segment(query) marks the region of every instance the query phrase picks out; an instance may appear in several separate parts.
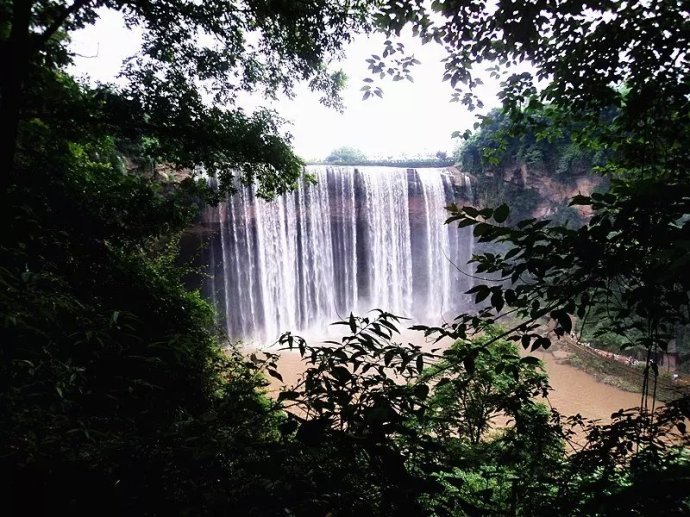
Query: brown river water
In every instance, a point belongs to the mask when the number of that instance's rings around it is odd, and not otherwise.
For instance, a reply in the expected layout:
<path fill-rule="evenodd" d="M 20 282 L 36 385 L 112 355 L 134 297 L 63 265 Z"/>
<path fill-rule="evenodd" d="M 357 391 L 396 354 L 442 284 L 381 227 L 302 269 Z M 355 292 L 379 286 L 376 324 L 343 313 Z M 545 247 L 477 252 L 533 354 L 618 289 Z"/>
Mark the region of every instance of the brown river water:
<path fill-rule="evenodd" d="M 584 371 L 564 363 L 557 355 L 549 351 L 538 351 L 531 354 L 542 360 L 552 388 L 549 398 L 550 404 L 564 416 L 579 414 L 590 419 L 600 420 L 604 423 L 610 420 L 611 415 L 621 409 L 640 407 L 640 395 L 600 382 L 593 376 Z M 305 368 L 305 364 L 297 352 L 284 351 L 280 353 L 278 368 L 285 382 L 270 378 L 269 394 L 275 394 L 284 386 L 296 384 Z M 449 342 L 436 344 L 428 343 L 419 332 L 403 331 L 398 341 L 404 341 L 419 345 L 428 350 L 435 347 L 449 346 Z M 320 340 L 310 340 L 310 343 L 316 343 Z"/>

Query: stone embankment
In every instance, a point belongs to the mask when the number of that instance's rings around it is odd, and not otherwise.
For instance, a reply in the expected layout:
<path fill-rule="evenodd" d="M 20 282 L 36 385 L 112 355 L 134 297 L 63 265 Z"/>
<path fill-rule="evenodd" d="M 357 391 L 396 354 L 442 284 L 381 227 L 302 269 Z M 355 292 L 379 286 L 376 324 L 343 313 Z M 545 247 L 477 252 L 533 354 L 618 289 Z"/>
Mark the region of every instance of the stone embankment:
<path fill-rule="evenodd" d="M 559 351 L 555 352 L 560 360 L 586 371 L 601 381 L 631 392 L 640 392 L 643 385 L 646 363 L 626 356 L 594 348 L 572 336 L 565 336 L 557 342 Z M 665 402 L 678 398 L 681 394 L 690 392 L 690 382 L 674 373 L 659 368 L 659 375 L 657 381 L 656 398 Z"/>

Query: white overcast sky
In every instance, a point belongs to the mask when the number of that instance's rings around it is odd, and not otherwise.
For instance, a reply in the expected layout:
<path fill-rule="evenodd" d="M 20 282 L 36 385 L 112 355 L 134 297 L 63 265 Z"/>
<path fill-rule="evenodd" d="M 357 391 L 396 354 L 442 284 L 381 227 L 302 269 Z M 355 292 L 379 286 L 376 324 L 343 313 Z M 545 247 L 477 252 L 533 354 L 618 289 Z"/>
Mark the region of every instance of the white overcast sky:
<path fill-rule="evenodd" d="M 368 157 L 396 158 L 430 154 L 440 151 L 452 152 L 458 141 L 451 138 L 451 133 L 471 128 L 476 116 L 466 111 L 459 103 L 450 103 L 451 88 L 447 82 L 442 82 L 443 68 L 443 49 L 433 44 L 423 45 L 411 37 L 403 40 L 408 51 L 423 63 L 415 67 L 413 74 L 414 82 L 385 80 L 381 84 L 385 97 L 362 100 L 362 80 L 369 76 L 365 59 L 382 51 L 384 38 L 377 35 L 373 37 L 359 36 L 346 50 L 346 59 L 339 64 L 349 78 L 343 95 L 345 110 L 342 114 L 318 103 L 319 95 L 311 92 L 305 85 L 299 86 L 294 99 L 283 99 L 272 104 L 257 98 L 247 99 L 243 107 L 249 110 L 256 106 L 266 106 L 274 109 L 291 123 L 286 129 L 292 134 L 294 147 L 299 155 L 308 160 L 321 159 L 336 147 L 349 146 L 360 148 Z M 73 73 L 87 75 L 94 81 L 110 82 L 117 74 L 123 60 L 137 51 L 140 40 L 137 34 L 125 29 L 119 13 L 105 10 L 96 24 L 74 34 L 72 38 L 72 49 L 83 57 L 77 57 Z M 482 97 L 488 108 L 497 105 L 496 94 L 497 86 L 486 80 Z"/>

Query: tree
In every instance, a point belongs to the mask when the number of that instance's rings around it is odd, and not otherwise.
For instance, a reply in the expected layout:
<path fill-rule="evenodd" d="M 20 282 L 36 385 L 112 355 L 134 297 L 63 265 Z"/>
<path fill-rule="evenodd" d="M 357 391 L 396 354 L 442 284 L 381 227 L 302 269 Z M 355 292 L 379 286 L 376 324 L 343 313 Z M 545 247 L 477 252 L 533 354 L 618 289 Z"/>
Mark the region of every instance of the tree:
<path fill-rule="evenodd" d="M 444 151 L 437 151 L 435 154 L 435 156 L 438 160 L 442 161 L 446 161 L 450 158 L 448 158 L 448 154 Z"/>
<path fill-rule="evenodd" d="M 575 197 L 570 204 L 591 206 L 593 217 L 581 228 L 573 229 L 545 221 L 525 220 L 507 228 L 504 224 L 511 211 L 505 204 L 495 208 L 452 207 L 449 222 L 472 227 L 479 241 L 502 244 L 504 251 L 480 254 L 473 259 L 483 280 L 470 291 L 477 303 L 488 302 L 486 309 L 460 315 L 452 324 L 426 332 L 463 340 L 510 314 L 517 323 L 495 339 L 507 337 L 533 349 L 550 346 L 551 341 L 571 331 L 574 317 L 585 321 L 592 310 L 613 330 L 647 352 L 647 357 L 640 413 L 619 413 L 610 428 L 592 432 L 594 447 L 580 456 L 590 472 L 597 472 L 594 484 L 617 492 L 627 483 L 640 487 L 633 473 L 641 464 L 646 472 L 662 472 L 677 452 L 662 445 L 662 435 L 679 433 L 678 443 L 688 443 L 684 420 L 690 416 L 687 394 L 660 412 L 655 410 L 656 351 L 665 350 L 675 328 L 688 324 L 690 281 L 685 250 L 690 230 L 688 201 L 690 156 L 688 118 L 690 95 L 687 14 L 683 3 L 601 2 L 573 5 L 550 2 L 500 3 L 462 1 L 432 2 L 433 17 L 416 1 L 387 4 L 381 20 L 393 34 L 408 26 L 424 40 L 443 44 L 448 52 L 445 77 L 456 91 L 452 98 L 472 108 L 482 108 L 475 65 L 487 61 L 491 75 L 501 80 L 502 109 L 510 121 L 510 137 L 530 130 L 542 138 L 557 138 L 568 127 L 574 143 L 584 150 L 606 153 L 607 160 L 598 170 L 612 177 L 609 192 Z M 678 490 L 673 481 L 660 476 L 658 488 L 667 512 L 681 512 L 687 508 L 687 490 Z M 626 512 L 645 503 L 628 499 Z M 555 331 L 549 335 L 539 329 L 547 321 Z M 688 463 L 682 459 L 676 467 L 687 473 Z M 597 492 L 592 500 L 604 505 L 602 494 Z M 375 74 L 381 67 L 376 59 L 370 68 Z"/>
<path fill-rule="evenodd" d="M 290 93 L 296 80 L 307 80 L 312 88 L 323 93 L 323 103 L 339 107 L 338 89 L 342 86 L 342 73 L 329 71 L 323 64 L 349 41 L 352 33 L 369 28 L 367 2 L 355 2 L 344 6 L 318 0 L 289 4 L 219 0 L 199 3 L 183 0 L 170 2 L 87 0 L 64 1 L 6 0 L 1 3 L 0 63 L 3 73 L 0 82 L 0 123 L 7 132 L 0 145 L 0 164 L 4 193 L 21 170 L 21 150 L 30 150 L 31 127 L 41 124 L 68 131 L 66 139 L 78 130 L 93 134 L 115 134 L 119 139 L 136 144 L 145 138 L 148 155 L 179 168 L 194 169 L 202 166 L 207 173 L 219 175 L 221 189 L 232 190 L 235 175 L 242 182 L 260 181 L 259 194 L 268 197 L 293 188 L 302 171 L 302 162 L 293 154 L 286 137 L 280 133 L 275 114 L 263 111 L 249 117 L 236 104 L 239 91 L 255 91 L 272 98 L 280 92 Z M 143 30 L 143 49 L 122 68 L 123 86 L 103 85 L 92 89 L 82 85 L 76 97 L 66 95 L 69 83 L 62 72 L 70 62 L 69 33 L 97 21 L 101 9 L 120 10 L 128 26 Z M 214 101 L 212 105 L 204 101 L 205 95 Z"/>
<path fill-rule="evenodd" d="M 327 163 L 342 164 L 359 164 L 363 162 L 367 159 L 363 152 L 358 149 L 351 147 L 341 147 L 334 150 L 327 156 L 325 160 Z"/>
<path fill-rule="evenodd" d="M 475 340 L 458 342 L 441 354 L 438 349 L 427 352 L 415 345 L 398 341 L 397 326 L 402 319 L 380 310 L 367 317 L 351 316 L 334 324 L 346 327 L 346 335 L 339 341 L 330 341 L 314 346 L 288 333 L 280 339 L 285 348 L 299 351 L 309 367 L 299 385 L 282 391 L 279 397 L 291 409 L 283 431 L 294 435 L 314 473 L 337 480 L 333 492 L 322 492 L 322 512 L 332 508 L 330 501 L 338 501 L 336 508 L 356 508 L 364 498 L 369 513 L 403 513 L 407 515 L 454 514 L 467 511 L 490 513 L 517 511 L 518 504 L 505 495 L 513 488 L 520 492 L 521 508 L 528 508 L 533 498 L 531 491 L 549 482 L 564 454 L 558 428 L 549 424 L 549 413 L 533 398 L 546 395 L 549 386 L 534 357 L 520 358 L 514 345 L 504 340 L 484 346 L 500 329 Z M 489 420 L 500 412 L 512 418 L 504 430 L 489 435 Z"/>
<path fill-rule="evenodd" d="M 366 29 L 365 3 L 344 6 L 320 1 L 298 3 L 210 1 L 0 1 L 0 123 L 4 129 L 0 143 L 1 203 L 4 223 L 0 243 L 0 333 L 3 342 L 0 365 L 0 473 L 9 496 L 5 513 L 39 514 L 63 510 L 70 513 L 225 514 L 231 500 L 240 513 L 256 508 L 257 492 L 267 478 L 258 467 L 278 462 L 271 448 L 277 448 L 279 414 L 262 394 L 262 367 L 221 349 L 209 305 L 184 286 L 186 267 L 178 263 L 179 238 L 210 194 L 204 181 L 194 181 L 198 166 L 220 179 L 220 189 L 231 190 L 237 181 L 256 182 L 261 196 L 270 197 L 293 187 L 303 168 L 270 112 L 247 115 L 234 102 L 238 91 L 289 92 L 295 80 L 308 80 L 333 103 L 343 76 L 328 72 L 324 64 L 350 37 L 350 30 Z M 70 32 L 94 22 L 103 8 L 120 10 L 128 23 L 144 30 L 144 49 L 124 66 L 121 86 L 80 84 L 65 72 L 71 60 L 68 44 Z M 148 169 L 151 163 L 178 171 L 170 181 Z M 218 104 L 205 101 L 209 94 Z"/>
<path fill-rule="evenodd" d="M 521 164 L 545 171 L 548 175 L 566 177 L 581 174 L 593 174 L 594 167 L 604 163 L 605 153 L 594 154 L 590 149 L 580 147 L 573 142 L 571 135 L 573 128 L 567 127 L 559 127 L 559 134 L 552 137 L 529 130 L 515 134 L 513 122 L 501 110 L 492 110 L 483 121 L 480 128 L 457 148 L 455 154 L 456 161 L 467 171 L 476 175 L 490 175 Z M 541 116 L 536 112 L 531 114 L 532 118 L 545 127 L 550 127 L 551 123 L 548 117 Z"/>
<path fill-rule="evenodd" d="M 533 358 L 521 358 L 514 344 L 505 340 L 494 340 L 489 346 L 483 346 L 501 333 L 501 328 L 488 328 L 487 334 L 472 341 L 456 341 L 444 354 L 444 359 L 425 371 L 425 378 L 439 380 L 429 402 L 433 431 L 446 438 L 453 436 L 477 446 L 491 428 L 492 420 L 499 415 L 514 419 L 520 424 L 521 411 L 530 405 L 533 397 L 544 396 L 549 392 L 546 375 L 539 371 L 538 361 Z"/>
<path fill-rule="evenodd" d="M 550 336 L 536 331 L 543 318 L 551 318 L 557 336 L 571 330 L 573 314 L 584 319 L 593 306 L 607 308 L 614 329 L 639 328 L 641 346 L 663 348 L 668 328 L 685 320 L 687 307 L 687 59 L 683 6 L 672 4 L 587 4 L 587 10 L 551 3 L 432 2 L 433 18 L 418 1 L 372 3 L 183 1 L 5 1 L 0 3 L 2 60 L 0 123 L 9 130 L 0 152 L 4 211 L 0 300 L 0 432 L 2 471 L 9 480 L 10 512 L 131 513 L 253 514 L 353 512 L 426 512 L 441 491 L 440 512 L 593 513 L 612 508 L 623 513 L 649 510 L 649 501 L 634 497 L 647 482 L 657 481 L 656 510 L 663 514 L 687 509 L 687 456 L 674 450 L 684 439 L 687 398 L 667 405 L 662 411 L 620 412 L 609 426 L 588 426 L 588 446 L 548 464 L 549 484 L 533 458 L 523 457 L 547 436 L 547 414 L 514 407 L 522 422 L 498 441 L 474 443 L 472 449 L 444 447 L 427 425 L 429 399 L 451 387 L 419 378 L 431 361 L 442 361 L 467 383 L 473 370 L 493 375 L 479 357 L 506 336 L 532 347 L 549 346 Z M 204 192 L 191 179 L 169 183 L 128 167 L 123 156 L 140 156 L 181 169 L 202 165 L 230 191 L 234 181 L 257 181 L 265 198 L 290 188 L 302 169 L 270 113 L 247 117 L 233 103 L 238 89 L 261 89 L 270 95 L 305 77 L 328 95 L 343 77 L 325 72 L 324 63 L 357 29 L 368 30 L 373 8 L 380 10 L 376 23 L 394 32 L 409 23 L 421 37 L 448 45 L 447 79 L 457 85 L 477 86 L 468 68 L 475 60 L 532 61 L 536 72 L 506 75 L 503 100 L 514 124 L 553 130 L 532 116 L 542 100 L 549 120 L 573 119 L 579 123 L 575 138 L 585 146 L 611 149 L 607 170 L 620 176 L 609 193 L 573 200 L 593 204 L 595 218 L 577 231 L 531 220 L 508 229 L 509 208 L 453 208 L 450 221 L 473 227 L 478 238 L 507 244 L 506 252 L 477 256 L 479 274 L 502 276 L 503 282 L 478 284 L 471 292 L 486 307 L 427 333 L 453 336 L 464 344 L 444 357 L 391 341 L 397 319 L 386 313 L 339 322 L 352 332 L 340 342 L 312 348 L 288 335 L 282 342 L 297 347 L 311 362 L 303 384 L 281 395 L 281 407 L 261 395 L 262 372 L 278 376 L 273 358 L 248 360 L 220 350 L 207 304 L 184 288 L 176 251 L 180 233 L 192 219 Z M 144 49 L 125 67 L 123 87 L 78 84 L 63 71 L 70 60 L 65 40 L 70 31 L 95 21 L 99 8 L 120 8 L 129 23 L 144 27 Z M 466 349 L 467 338 L 485 330 L 510 310 L 520 318 L 515 326 Z M 481 482 L 501 478 L 487 498 L 469 480 L 479 459 Z M 526 363 L 509 353 L 505 365 L 520 376 Z M 415 60 L 406 59 L 391 74 L 403 79 Z M 204 103 L 206 85 L 225 106 Z M 471 430 L 475 438 L 484 418 L 473 419 Z M 293 401 L 303 412 L 283 413 Z M 526 391 L 511 399 L 521 404 L 527 402 Z M 371 66 L 381 74 L 380 59 L 372 59 Z M 477 98 L 457 95 L 472 106 Z M 452 479 L 463 466 L 468 476 Z"/>
<path fill-rule="evenodd" d="M 569 220 L 579 225 L 583 217 L 575 208 L 567 206 L 570 199 L 550 197 L 551 189 L 540 190 L 540 183 L 560 185 L 571 191 L 578 189 L 576 180 L 586 175 L 599 191 L 605 186 L 607 180 L 596 175 L 595 168 L 605 163 L 606 152 L 602 150 L 596 153 L 573 142 L 571 127 L 561 127 L 558 135 L 543 135 L 529 128 L 516 134 L 513 122 L 501 110 L 492 110 L 475 133 L 456 148 L 455 158 L 460 167 L 474 176 L 477 182 L 476 189 L 482 206 L 497 206 L 505 202 L 511 207 L 508 225 L 531 217 L 537 208 L 553 210 L 554 214 L 549 217 L 559 223 Z M 531 117 L 548 126 L 548 119 L 535 112 Z"/>
<path fill-rule="evenodd" d="M 508 252 L 478 256 L 478 273 L 490 273 L 513 284 L 479 285 L 472 290 L 479 302 L 489 298 L 493 309 L 462 316 L 449 334 L 463 338 L 468 330 L 493 322 L 506 308 L 524 319 L 514 329 L 525 346 L 548 346 L 550 339 L 536 334 L 530 325 L 544 317 L 552 318 L 558 336 L 570 331 L 573 317 L 585 318 L 594 304 L 610 316 L 610 324 L 624 334 L 635 328 L 645 335 L 636 343 L 648 350 L 650 359 L 656 349 L 665 349 L 672 328 L 687 321 L 689 279 L 683 249 L 690 226 L 686 224 L 690 133 L 686 117 L 690 100 L 688 37 L 683 6 L 672 2 L 655 4 L 598 2 L 585 8 L 567 8 L 553 3 L 499 4 L 495 10 L 483 1 L 433 2 L 440 16 L 431 17 L 413 1 L 383 6 L 389 31 L 398 32 L 409 23 L 422 40 L 442 43 L 448 51 L 445 77 L 457 91 L 454 98 L 472 108 L 481 106 L 474 90 L 480 83 L 471 72 L 476 62 L 490 61 L 492 74 L 503 79 L 500 97 L 513 134 L 528 128 L 545 138 L 558 136 L 568 127 L 575 143 L 584 149 L 605 150 L 609 159 L 599 169 L 614 177 L 609 193 L 575 197 L 571 204 L 592 206 L 595 216 L 580 230 L 548 225 L 548 221 L 527 220 L 510 229 L 501 225 L 510 213 L 507 206 L 483 210 L 455 207 L 449 221 L 472 226 L 479 241 L 506 243 Z M 531 70 L 516 70 L 517 64 L 531 62 Z M 649 372 L 654 373 L 655 365 L 649 362 Z"/>

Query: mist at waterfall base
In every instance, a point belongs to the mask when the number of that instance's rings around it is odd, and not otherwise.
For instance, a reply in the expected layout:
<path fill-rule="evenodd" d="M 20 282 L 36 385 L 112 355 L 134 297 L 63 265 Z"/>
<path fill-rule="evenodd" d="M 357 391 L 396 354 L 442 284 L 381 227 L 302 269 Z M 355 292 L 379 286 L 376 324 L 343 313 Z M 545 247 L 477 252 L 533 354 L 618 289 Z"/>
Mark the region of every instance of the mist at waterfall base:
<path fill-rule="evenodd" d="M 216 308 L 219 321 L 230 339 L 270 345 L 286 330 L 307 337 L 328 335 L 331 322 L 349 317 L 350 312 L 363 315 L 376 307 L 410 319 L 409 323 L 437 324 L 451 319 L 469 302 L 464 293 L 472 286 L 467 264 L 473 249 L 471 230 L 445 225 L 446 205 L 465 202 L 472 198 L 471 185 L 466 177 L 454 181 L 446 169 L 406 169 L 386 167 L 339 167 L 309 166 L 306 171 L 316 182 L 303 181 L 296 191 L 269 202 L 255 197 L 253 187 L 242 187 L 218 206 L 207 208 L 202 219 L 208 240 L 204 252 L 208 273 L 203 290 Z"/>

